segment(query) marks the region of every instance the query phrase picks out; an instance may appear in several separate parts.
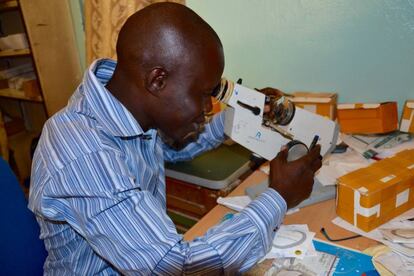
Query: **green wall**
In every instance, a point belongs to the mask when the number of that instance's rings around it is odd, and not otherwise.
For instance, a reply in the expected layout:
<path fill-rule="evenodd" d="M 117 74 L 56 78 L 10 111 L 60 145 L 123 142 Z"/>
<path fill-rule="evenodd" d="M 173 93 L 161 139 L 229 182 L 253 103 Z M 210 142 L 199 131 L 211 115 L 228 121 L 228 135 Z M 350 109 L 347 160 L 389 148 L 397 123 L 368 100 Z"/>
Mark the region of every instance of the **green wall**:
<path fill-rule="evenodd" d="M 68 0 L 69 2 L 73 23 L 73 27 L 75 34 L 76 43 L 77 45 L 80 62 L 82 69 L 86 69 L 86 61 L 85 36 L 83 12 L 83 4 L 84 4 L 83 0 Z"/>
<path fill-rule="evenodd" d="M 186 0 L 187 5 L 198 13 L 216 30 L 223 42 L 226 58 L 225 76 L 232 79 L 243 78 L 245 86 L 256 87 L 274 86 L 286 92 L 298 91 L 333 91 L 339 93 L 339 102 L 371 102 L 391 100 L 398 100 L 400 106 L 406 98 L 414 98 L 414 0 L 241 0 Z"/>

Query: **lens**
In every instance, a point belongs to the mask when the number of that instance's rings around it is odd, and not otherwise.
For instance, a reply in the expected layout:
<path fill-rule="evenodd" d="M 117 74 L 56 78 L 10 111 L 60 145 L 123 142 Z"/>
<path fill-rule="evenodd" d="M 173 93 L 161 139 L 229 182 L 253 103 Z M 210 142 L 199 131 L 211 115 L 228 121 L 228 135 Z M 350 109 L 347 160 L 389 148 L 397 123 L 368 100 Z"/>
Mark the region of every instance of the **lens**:
<path fill-rule="evenodd" d="M 297 140 L 292 140 L 287 144 L 288 150 L 288 156 L 287 161 L 294 161 L 302 157 L 308 153 L 308 147 L 303 143 Z"/>
<path fill-rule="evenodd" d="M 268 117 L 274 124 L 285 125 L 289 124 L 292 120 L 295 114 L 295 105 L 290 101 L 284 97 L 272 96 L 266 96 L 269 98 L 265 101 L 270 105 L 270 110 L 269 114 L 266 114 Z"/>
<path fill-rule="evenodd" d="M 234 83 L 231 81 L 224 78 L 222 78 L 220 84 L 213 90 L 212 95 L 214 97 L 219 101 L 223 103 L 227 104 L 233 92 L 234 87 Z"/>

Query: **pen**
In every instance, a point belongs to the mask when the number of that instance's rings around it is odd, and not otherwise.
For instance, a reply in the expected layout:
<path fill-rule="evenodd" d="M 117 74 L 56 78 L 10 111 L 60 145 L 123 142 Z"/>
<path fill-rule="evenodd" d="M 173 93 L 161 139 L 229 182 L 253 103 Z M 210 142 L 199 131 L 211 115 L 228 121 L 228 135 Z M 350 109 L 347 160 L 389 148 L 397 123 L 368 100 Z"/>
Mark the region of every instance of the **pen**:
<path fill-rule="evenodd" d="M 312 150 L 316 145 L 319 139 L 319 136 L 317 135 L 315 135 L 309 147 L 309 150 Z"/>

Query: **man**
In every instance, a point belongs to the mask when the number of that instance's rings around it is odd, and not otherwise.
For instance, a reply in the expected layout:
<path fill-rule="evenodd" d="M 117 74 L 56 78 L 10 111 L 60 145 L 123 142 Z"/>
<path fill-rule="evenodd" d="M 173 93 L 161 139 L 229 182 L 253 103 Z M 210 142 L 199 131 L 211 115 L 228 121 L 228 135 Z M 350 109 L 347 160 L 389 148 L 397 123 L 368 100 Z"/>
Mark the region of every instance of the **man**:
<path fill-rule="evenodd" d="M 302 159 L 287 163 L 285 149 L 271 163 L 270 188 L 241 213 L 209 230 L 204 236 L 187 243 L 177 232 L 166 212 L 164 162 L 189 159 L 220 144 L 224 139 L 223 129 L 224 117 L 220 114 L 204 127 L 205 114 L 212 109 L 210 98 L 212 91 L 220 81 L 224 66 L 223 50 L 220 40 L 212 28 L 190 9 L 178 4 L 164 3 L 149 6 L 132 15 L 121 29 L 117 43 L 118 63 L 105 59 L 93 63 L 66 108 L 48 120 L 44 128 L 34 159 L 29 208 L 37 215 L 44 241 L 49 254 L 45 264 L 45 273 L 63 275 L 164 274 L 210 274 L 233 273 L 246 270 L 256 263 L 270 248 L 276 229 L 281 222 L 287 207 L 294 206 L 310 195 L 314 173 L 321 165 L 318 146 Z"/>

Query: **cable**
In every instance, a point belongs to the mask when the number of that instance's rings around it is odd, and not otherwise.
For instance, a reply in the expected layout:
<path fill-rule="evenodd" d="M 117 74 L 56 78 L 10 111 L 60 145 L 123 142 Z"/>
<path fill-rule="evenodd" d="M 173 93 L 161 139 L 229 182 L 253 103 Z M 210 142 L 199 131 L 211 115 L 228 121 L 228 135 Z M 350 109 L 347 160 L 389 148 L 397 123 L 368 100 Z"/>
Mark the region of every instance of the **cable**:
<path fill-rule="evenodd" d="M 335 242 L 343 241 L 352 239 L 362 237 L 361 235 L 356 235 L 343 238 L 337 239 L 332 239 L 328 234 L 324 228 L 321 228 L 320 231 L 325 237 L 328 241 Z"/>

